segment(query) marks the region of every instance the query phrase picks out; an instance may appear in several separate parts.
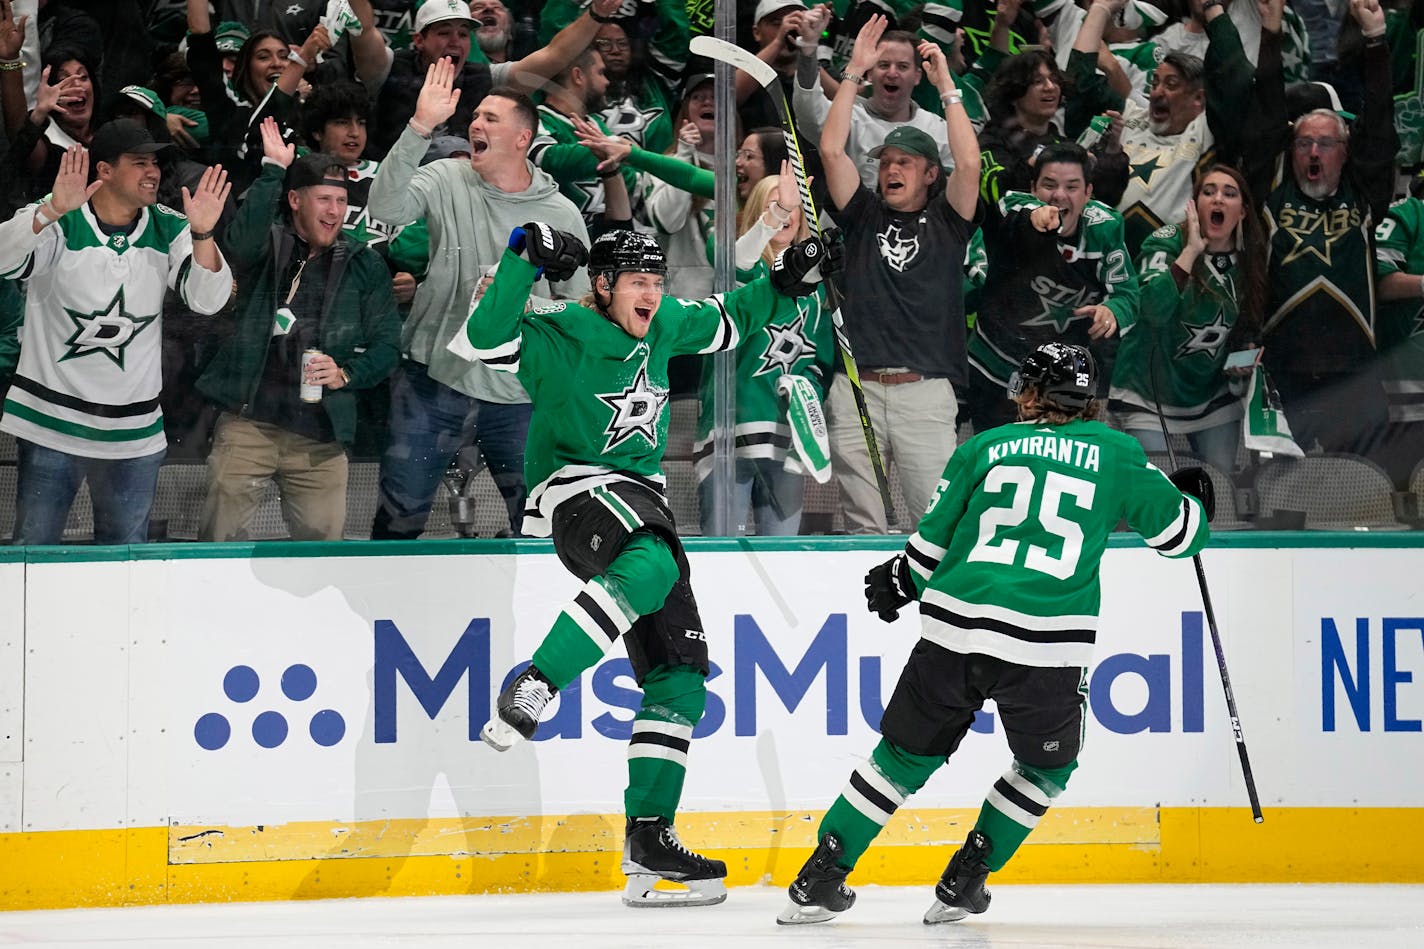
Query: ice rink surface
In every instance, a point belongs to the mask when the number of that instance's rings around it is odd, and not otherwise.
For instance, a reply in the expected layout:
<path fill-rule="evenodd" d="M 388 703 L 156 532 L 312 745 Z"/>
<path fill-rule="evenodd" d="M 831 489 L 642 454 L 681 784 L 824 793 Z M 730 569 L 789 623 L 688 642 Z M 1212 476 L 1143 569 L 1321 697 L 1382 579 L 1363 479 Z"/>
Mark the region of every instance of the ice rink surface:
<path fill-rule="evenodd" d="M 923 946 L 998 949 L 1110 947 L 1116 949 L 1193 949 L 1284 947 L 1299 949 L 1419 949 L 1424 946 L 1424 886 L 1364 885 L 1242 885 L 995 886 L 990 912 L 959 923 L 925 926 L 920 920 L 932 897 L 931 888 L 861 887 L 855 907 L 831 923 L 797 927 L 777 926 L 774 919 L 786 900 L 784 889 L 769 887 L 735 887 L 724 905 L 689 909 L 628 909 L 614 892 L 280 902 L 0 913 L 0 946 L 255 949 L 374 949 L 378 947 L 490 947 L 596 949 L 753 949 L 796 946 L 839 947 Z"/>

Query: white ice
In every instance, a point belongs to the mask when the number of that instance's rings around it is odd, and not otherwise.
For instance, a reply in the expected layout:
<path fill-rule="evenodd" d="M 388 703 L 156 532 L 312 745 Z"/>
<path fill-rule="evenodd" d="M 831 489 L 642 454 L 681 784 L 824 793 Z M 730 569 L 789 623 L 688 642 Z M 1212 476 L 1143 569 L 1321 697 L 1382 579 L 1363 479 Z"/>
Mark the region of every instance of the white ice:
<path fill-rule="evenodd" d="M 622 906 L 617 892 L 333 900 L 0 913 L 0 946 L 146 949 L 372 949 L 376 947 L 561 949 L 759 949 L 763 947 L 842 947 L 925 946 L 983 949 L 1084 949 L 1194 949 L 1278 947 L 1297 949 L 1417 949 L 1424 946 L 1424 886 L 1380 885 L 1237 885 L 997 886 L 989 913 L 959 923 L 925 926 L 920 919 L 931 898 L 930 888 L 860 887 L 856 906 L 830 923 L 796 927 L 776 926 L 774 919 L 786 900 L 784 889 L 767 886 L 733 888 L 726 904 L 706 908 L 630 909 Z"/>

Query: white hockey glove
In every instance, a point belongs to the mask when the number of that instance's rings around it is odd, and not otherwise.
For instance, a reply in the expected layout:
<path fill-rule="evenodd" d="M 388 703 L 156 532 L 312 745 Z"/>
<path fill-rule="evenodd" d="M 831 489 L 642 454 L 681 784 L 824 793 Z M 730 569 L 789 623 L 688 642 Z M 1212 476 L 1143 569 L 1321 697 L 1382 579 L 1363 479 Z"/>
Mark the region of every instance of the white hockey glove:
<path fill-rule="evenodd" d="M 787 416 L 794 453 L 788 454 L 785 465 L 787 470 L 797 473 L 808 473 L 818 484 L 827 482 L 831 475 L 828 429 L 820 400 L 811 382 L 802 376 L 783 374 L 777 381 L 777 391 L 788 398 Z"/>

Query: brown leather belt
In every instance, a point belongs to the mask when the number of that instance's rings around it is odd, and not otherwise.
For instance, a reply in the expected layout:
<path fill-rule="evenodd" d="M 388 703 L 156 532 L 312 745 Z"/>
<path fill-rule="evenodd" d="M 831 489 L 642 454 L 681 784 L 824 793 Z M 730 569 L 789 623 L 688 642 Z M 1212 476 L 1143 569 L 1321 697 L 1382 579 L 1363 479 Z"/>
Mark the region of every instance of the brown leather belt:
<path fill-rule="evenodd" d="M 863 380 L 873 381 L 883 385 L 896 385 L 921 381 L 924 377 L 921 373 L 910 371 L 883 372 L 874 370 L 866 370 L 861 373 Z"/>

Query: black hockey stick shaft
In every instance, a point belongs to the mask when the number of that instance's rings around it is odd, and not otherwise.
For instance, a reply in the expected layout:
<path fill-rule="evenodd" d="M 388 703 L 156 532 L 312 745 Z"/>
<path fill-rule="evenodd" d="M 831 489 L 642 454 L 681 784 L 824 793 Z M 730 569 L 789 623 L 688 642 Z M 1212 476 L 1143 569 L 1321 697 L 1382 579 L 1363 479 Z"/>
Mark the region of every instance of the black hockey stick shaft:
<path fill-rule="evenodd" d="M 1217 663 L 1235 743 L 1254 821 L 1259 824 L 1264 820 L 1226 661 L 1202 560 L 1200 554 L 1193 554 L 1193 562 L 1206 618 Z M 1157 382 L 1157 360 L 1154 353 L 1151 370 L 1154 403 L 1172 469 L 1176 471 L 1178 467 L 1160 400 Z"/>
<path fill-rule="evenodd" d="M 691 41 L 691 52 L 724 62 L 751 75 L 771 96 L 777 108 L 787 152 L 797 184 L 802 210 L 808 226 L 818 238 L 823 237 L 818 213 L 809 185 L 792 111 L 777 73 L 767 64 L 749 52 L 710 36 L 698 36 Z M 867 450 L 886 516 L 887 527 L 895 523 L 893 498 L 885 466 L 872 425 L 857 364 L 840 309 L 844 297 L 833 278 L 826 278 L 826 307 L 830 312 L 843 369 L 852 390 Z"/>

